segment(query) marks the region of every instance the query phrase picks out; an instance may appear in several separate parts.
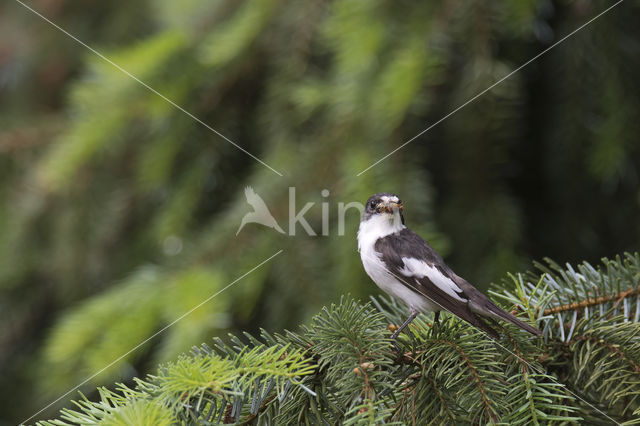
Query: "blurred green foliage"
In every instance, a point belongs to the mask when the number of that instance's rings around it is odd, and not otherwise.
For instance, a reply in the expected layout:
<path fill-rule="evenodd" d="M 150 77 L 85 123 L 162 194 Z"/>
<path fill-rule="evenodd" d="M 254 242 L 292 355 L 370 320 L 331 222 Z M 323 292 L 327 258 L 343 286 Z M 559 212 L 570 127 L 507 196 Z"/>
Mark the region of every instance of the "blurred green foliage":
<path fill-rule="evenodd" d="M 355 175 L 610 5 L 605 1 L 431 2 L 335 0 L 331 2 L 166 0 L 88 4 L 52 0 L 31 5 L 152 87 L 285 175 L 280 177 L 108 63 L 94 55 L 15 2 L 0 5 L 0 271 L 0 412 L 13 424 L 85 378 L 282 248 L 282 254 L 98 377 L 93 384 L 128 379 L 227 329 L 279 329 L 299 323 L 346 291 L 360 298 L 377 291 L 363 273 L 356 251 L 357 210 L 348 210 L 345 236 L 337 236 L 337 202 L 364 201 L 373 192 L 390 191 L 402 195 L 408 224 L 441 251 L 457 272 L 482 287 L 509 271 L 527 268 L 530 259 L 548 255 L 560 261 L 592 260 L 638 247 L 640 202 L 638 137 L 640 48 L 639 3 L 626 2 L 361 176 Z M 297 211 L 308 202 L 316 203 L 305 217 L 318 234 L 322 224 L 321 202 L 330 203 L 330 236 L 310 237 L 298 226 L 295 238 L 249 224 L 235 237 L 241 217 L 250 210 L 242 191 L 251 184 L 286 231 L 290 185 L 295 187 Z"/>

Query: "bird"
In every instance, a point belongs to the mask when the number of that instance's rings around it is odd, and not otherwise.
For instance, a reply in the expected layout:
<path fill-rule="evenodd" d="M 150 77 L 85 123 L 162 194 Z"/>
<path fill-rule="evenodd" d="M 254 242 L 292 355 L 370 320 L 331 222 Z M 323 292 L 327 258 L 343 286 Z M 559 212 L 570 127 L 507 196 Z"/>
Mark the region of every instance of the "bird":
<path fill-rule="evenodd" d="M 438 324 L 440 311 L 445 310 L 496 338 L 499 334 L 487 323 L 496 320 L 507 321 L 536 336 L 542 335 L 540 331 L 503 310 L 467 281 L 456 274 L 446 264 L 438 253 L 423 239 L 405 225 L 402 202 L 398 196 L 391 193 L 379 193 L 373 195 L 368 199 L 363 212 L 357 235 L 358 248 L 365 271 L 378 287 L 391 296 L 404 302 L 410 308 L 410 316 L 391 336 L 392 341 L 412 322 L 419 313 L 434 313 L 434 324 Z"/>
<path fill-rule="evenodd" d="M 248 223 L 257 223 L 274 229 L 281 233 L 285 233 L 275 220 L 262 198 L 255 192 L 251 186 L 247 186 L 244 191 L 247 202 L 249 204 L 253 207 L 254 211 L 245 214 L 242 219 L 239 227 L 236 233 L 236 237 L 242 228 Z"/>

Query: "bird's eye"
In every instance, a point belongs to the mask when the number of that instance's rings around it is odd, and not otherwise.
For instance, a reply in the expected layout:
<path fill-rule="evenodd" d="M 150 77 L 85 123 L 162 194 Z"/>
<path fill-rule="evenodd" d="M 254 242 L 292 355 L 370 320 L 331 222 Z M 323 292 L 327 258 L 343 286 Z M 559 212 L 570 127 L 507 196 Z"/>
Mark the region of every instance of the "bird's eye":
<path fill-rule="evenodd" d="M 376 202 L 375 201 L 371 201 L 369 206 L 370 206 L 371 209 L 375 209 L 376 205 Z"/>

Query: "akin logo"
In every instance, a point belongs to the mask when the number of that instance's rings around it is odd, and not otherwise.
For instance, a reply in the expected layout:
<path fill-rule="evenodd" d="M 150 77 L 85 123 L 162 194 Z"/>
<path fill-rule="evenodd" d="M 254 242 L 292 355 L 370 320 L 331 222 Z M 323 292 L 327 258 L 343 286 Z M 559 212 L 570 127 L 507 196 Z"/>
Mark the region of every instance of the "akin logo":
<path fill-rule="evenodd" d="M 256 223 L 274 229 L 280 233 L 286 234 L 290 236 L 296 236 L 297 225 L 299 224 L 309 236 L 318 236 L 304 216 L 315 206 L 316 202 L 308 202 L 298 212 L 296 206 L 296 191 L 295 187 L 289 187 L 289 209 L 288 232 L 285 232 L 279 225 L 271 213 L 263 199 L 254 191 L 252 187 L 248 186 L 244 191 L 247 202 L 253 209 L 253 211 L 246 213 L 242 219 L 236 235 L 249 223 Z M 354 208 L 358 210 L 358 221 L 364 211 L 364 205 L 359 202 L 350 202 L 348 203 L 338 202 L 338 235 L 341 236 L 345 235 L 345 218 L 347 210 Z M 329 203 L 324 200 L 321 204 L 321 236 L 329 236 Z M 329 190 L 325 189 L 321 191 L 321 196 L 326 199 L 329 195 Z"/>
<path fill-rule="evenodd" d="M 281 233 L 285 233 L 272 215 L 263 199 L 254 191 L 252 187 L 248 186 L 245 189 L 245 196 L 248 204 L 253 207 L 254 211 L 245 214 L 242 219 L 239 227 L 236 233 L 236 237 L 243 227 L 248 223 L 257 223 L 274 229 Z"/>

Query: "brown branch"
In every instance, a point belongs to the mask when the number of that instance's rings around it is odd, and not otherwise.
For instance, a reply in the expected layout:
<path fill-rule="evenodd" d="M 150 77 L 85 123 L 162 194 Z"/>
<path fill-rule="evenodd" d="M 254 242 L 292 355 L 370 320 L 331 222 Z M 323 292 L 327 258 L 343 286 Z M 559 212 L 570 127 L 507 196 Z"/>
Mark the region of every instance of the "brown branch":
<path fill-rule="evenodd" d="M 571 310 L 575 310 L 602 304 L 613 300 L 617 300 L 616 305 L 620 303 L 624 299 L 630 296 L 640 294 L 640 287 L 636 287 L 616 294 L 597 297 L 598 298 L 590 298 L 580 302 L 576 302 L 569 304 L 547 309 L 543 311 L 543 315 L 548 315 Z"/>
<path fill-rule="evenodd" d="M 447 345 L 451 347 L 456 351 L 457 351 L 462 359 L 469 368 L 471 372 L 473 378 L 478 388 L 481 395 L 481 398 L 493 421 L 497 423 L 498 419 L 496 414 L 493 410 L 490 403 L 487 398 L 485 392 L 481 379 L 476 369 L 472 363 L 471 360 L 463 349 L 454 343 L 449 341 L 440 339 L 434 342 L 434 344 L 442 344 Z"/>
<path fill-rule="evenodd" d="M 268 398 L 267 398 L 263 401 L 258 409 L 255 414 L 251 414 L 240 424 L 247 424 L 253 421 L 264 410 L 268 404 L 276 398 L 276 397 L 277 396 L 273 395 Z"/>
<path fill-rule="evenodd" d="M 449 341 L 441 339 L 433 342 L 435 344 L 442 344 L 450 346 L 460 354 L 460 356 L 471 371 L 474 381 L 480 392 L 483 403 L 487 409 L 493 421 L 497 423 L 498 418 L 486 396 L 482 382 L 482 381 L 476 369 L 473 365 L 470 359 L 464 350 L 454 343 Z M 419 351 L 417 352 L 405 352 L 398 358 L 398 362 L 402 364 L 410 364 L 422 366 L 415 358 L 425 351 Z"/>
<path fill-rule="evenodd" d="M 438 387 L 437 384 L 431 375 L 427 375 L 427 379 L 429 380 L 433 387 L 444 408 L 444 410 L 448 416 L 450 420 L 455 420 L 455 419 L 449 408 L 449 407 Z M 416 424 L 415 421 L 415 417 L 414 420 L 414 424 Z"/>
<path fill-rule="evenodd" d="M 373 363 L 367 362 L 363 362 L 359 366 L 354 368 L 353 371 L 356 375 L 363 377 L 363 385 L 361 393 L 361 396 L 368 399 L 370 398 L 370 394 L 372 391 L 367 370 L 374 368 Z"/>
<path fill-rule="evenodd" d="M 229 403 L 226 408 L 225 411 L 225 415 L 222 422 L 224 424 L 228 424 L 235 423 L 235 419 L 232 415 L 233 404 Z"/>
<path fill-rule="evenodd" d="M 575 310 L 598 305 L 606 303 L 613 300 L 616 300 L 615 306 L 619 305 L 625 298 L 640 294 L 640 287 L 636 287 L 611 295 L 607 295 L 594 298 L 593 297 L 582 301 L 546 309 L 542 312 L 545 316 L 562 312 Z M 516 315 L 520 311 L 525 312 L 525 309 L 517 303 L 511 313 L 512 315 Z M 540 308 L 534 308 L 538 315 L 540 311 Z"/>
<path fill-rule="evenodd" d="M 410 391 L 413 395 L 415 393 L 414 390 L 415 385 L 410 385 L 406 387 L 403 390 L 402 400 L 397 403 L 399 404 L 396 404 L 394 409 L 389 418 L 392 419 L 396 417 L 400 412 L 401 409 L 404 405 L 407 399 L 407 395 Z M 402 384 L 406 383 L 406 379 L 404 383 Z"/>
<path fill-rule="evenodd" d="M 509 340 L 513 346 L 514 350 L 514 354 L 518 361 L 521 365 L 523 370 L 523 374 L 527 374 L 530 366 L 535 373 L 536 371 L 531 364 L 534 360 L 528 360 L 524 355 L 517 343 L 516 339 L 511 335 L 505 327 L 499 326 L 504 335 L 506 335 Z M 538 357 L 538 361 L 540 361 L 540 357 L 547 356 L 549 355 L 543 354 Z"/>

